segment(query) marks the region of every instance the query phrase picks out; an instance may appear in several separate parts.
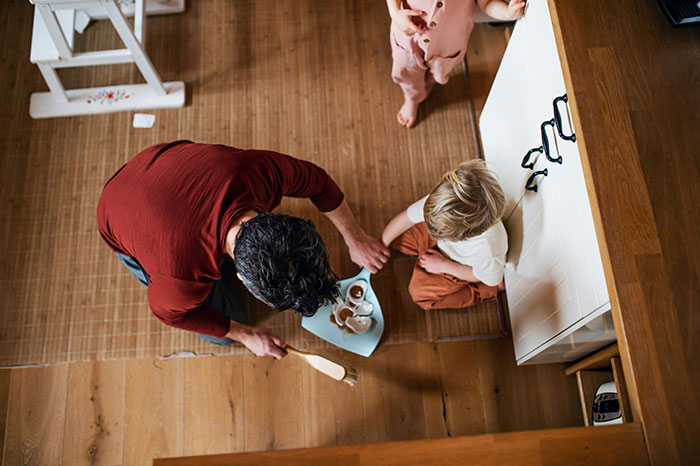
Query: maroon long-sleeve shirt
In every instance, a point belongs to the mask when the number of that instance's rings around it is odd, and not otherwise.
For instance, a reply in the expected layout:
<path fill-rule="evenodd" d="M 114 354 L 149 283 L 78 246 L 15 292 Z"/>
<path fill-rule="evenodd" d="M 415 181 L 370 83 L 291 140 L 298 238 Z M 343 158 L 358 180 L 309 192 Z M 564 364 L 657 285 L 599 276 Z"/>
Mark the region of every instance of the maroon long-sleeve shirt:
<path fill-rule="evenodd" d="M 172 143 L 155 145 L 141 152 L 119 170 L 106 184 L 98 204 L 97 213 L 99 231 L 106 242 L 117 252 L 136 258 L 150 276 L 148 298 L 151 311 L 166 325 L 222 338 L 229 331 L 229 319 L 223 314 L 203 304 L 215 281 L 220 278 L 219 264 L 224 257 L 226 236 L 234 220 L 247 211 L 269 212 L 278 206 L 283 196 L 308 197 L 321 212 L 331 211 L 341 204 L 344 194 L 326 172 L 312 163 L 270 151 L 243 150 L 220 145 L 196 144 L 185 140 Z"/>

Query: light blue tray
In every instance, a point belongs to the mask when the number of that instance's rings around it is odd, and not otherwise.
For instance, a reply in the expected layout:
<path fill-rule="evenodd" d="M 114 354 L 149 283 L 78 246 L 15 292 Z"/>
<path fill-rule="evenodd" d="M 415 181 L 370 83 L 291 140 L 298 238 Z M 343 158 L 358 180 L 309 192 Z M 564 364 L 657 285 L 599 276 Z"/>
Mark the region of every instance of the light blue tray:
<path fill-rule="evenodd" d="M 365 300 L 372 304 L 374 309 L 370 316 L 373 320 L 370 330 L 363 334 L 357 334 L 346 332 L 330 321 L 333 305 L 331 304 L 319 308 L 313 317 L 302 317 L 302 327 L 321 338 L 339 347 L 351 352 L 367 357 L 371 355 L 381 339 L 384 328 L 384 320 L 380 305 L 370 283 L 370 271 L 363 268 L 358 275 L 338 282 L 341 297 L 345 297 L 347 288 L 351 283 L 359 279 L 364 280 L 368 285 Z"/>

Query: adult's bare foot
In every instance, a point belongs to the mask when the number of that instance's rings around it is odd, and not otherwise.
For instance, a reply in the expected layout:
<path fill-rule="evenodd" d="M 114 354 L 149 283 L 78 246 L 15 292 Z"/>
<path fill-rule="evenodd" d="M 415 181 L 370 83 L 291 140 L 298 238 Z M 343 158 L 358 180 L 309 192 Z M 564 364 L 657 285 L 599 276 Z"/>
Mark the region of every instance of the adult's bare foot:
<path fill-rule="evenodd" d="M 417 114 L 418 103 L 406 99 L 397 114 L 397 120 L 399 124 L 407 128 L 411 128 L 415 122 Z"/>

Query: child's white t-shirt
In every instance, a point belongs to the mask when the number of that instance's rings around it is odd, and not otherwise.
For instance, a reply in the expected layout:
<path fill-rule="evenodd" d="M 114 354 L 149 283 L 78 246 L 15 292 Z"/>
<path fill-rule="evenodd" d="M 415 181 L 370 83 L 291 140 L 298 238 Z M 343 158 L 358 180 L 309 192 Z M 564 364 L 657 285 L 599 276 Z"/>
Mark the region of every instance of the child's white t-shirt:
<path fill-rule="evenodd" d="M 477 279 L 490 286 L 495 286 L 502 282 L 508 246 L 507 233 L 501 221 L 499 221 L 482 234 L 462 241 L 452 241 L 438 240 L 438 248 L 448 257 L 456 262 L 472 267 L 472 272 Z M 424 206 L 428 195 L 407 207 L 408 218 L 415 224 L 425 221 L 424 214 Z"/>

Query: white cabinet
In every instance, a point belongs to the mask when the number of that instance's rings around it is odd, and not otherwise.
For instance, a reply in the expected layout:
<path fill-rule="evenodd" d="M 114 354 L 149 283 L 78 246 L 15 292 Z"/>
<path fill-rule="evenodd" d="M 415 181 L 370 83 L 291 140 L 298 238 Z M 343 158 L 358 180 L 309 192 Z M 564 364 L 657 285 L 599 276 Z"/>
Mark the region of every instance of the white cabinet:
<path fill-rule="evenodd" d="M 557 106 L 561 116 L 561 126 L 554 123 L 554 100 L 566 94 L 563 77 L 546 0 L 530 0 L 524 18 L 517 22 L 480 118 L 480 128 L 485 158 L 489 166 L 498 176 L 507 198 L 504 222 L 509 235 L 509 251 L 505 274 L 509 311 L 517 363 L 555 362 L 575 359 L 615 339 L 614 329 L 609 324 L 609 301 L 577 144 L 558 135 L 557 125 L 566 138 L 573 132 L 566 102 L 559 100 Z M 531 168 L 522 168 L 523 158 L 529 151 Z M 551 161 L 542 153 L 548 144 Z M 529 180 L 531 190 L 525 189 Z"/>

